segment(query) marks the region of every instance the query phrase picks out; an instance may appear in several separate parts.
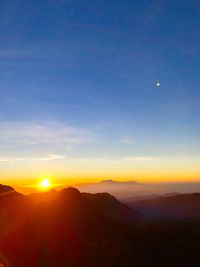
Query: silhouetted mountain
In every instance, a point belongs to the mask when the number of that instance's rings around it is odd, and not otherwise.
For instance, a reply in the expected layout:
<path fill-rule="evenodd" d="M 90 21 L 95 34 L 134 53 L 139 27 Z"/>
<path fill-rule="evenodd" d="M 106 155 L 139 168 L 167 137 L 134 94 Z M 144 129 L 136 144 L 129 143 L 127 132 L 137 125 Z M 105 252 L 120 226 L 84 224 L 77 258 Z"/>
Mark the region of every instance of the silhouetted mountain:
<path fill-rule="evenodd" d="M 184 267 L 188 266 L 195 267 L 200 266 L 199 254 L 200 232 L 200 220 L 181 222 L 156 224 L 140 223 L 140 214 L 120 202 L 109 194 L 105 193 L 92 195 L 93 194 L 80 193 L 76 188 L 68 188 L 58 192 L 54 190 L 50 192 L 34 194 L 28 196 L 24 196 L 7 187 L 1 187 L 2 191 L 0 202 L 0 262 L 2 261 L 6 267 L 63 267 L 67 266 L 74 267 L 147 267 L 174 267 L 178 265 Z M 13 192 L 5 195 L 5 192 Z"/>
<path fill-rule="evenodd" d="M 181 194 L 173 196 L 167 196 L 169 197 L 164 196 L 152 199 L 137 201 L 127 203 L 130 207 L 135 209 L 143 215 L 145 219 L 156 220 L 160 219 L 164 220 L 169 219 L 173 220 L 176 219 L 181 219 L 200 218 L 200 193 L 195 193 L 191 194 Z"/>
<path fill-rule="evenodd" d="M 96 207 L 105 215 L 119 221 L 134 222 L 141 220 L 141 215 L 136 211 L 121 203 L 114 197 L 107 193 L 98 193 L 94 194 L 84 193 L 82 194 Z"/>
<path fill-rule="evenodd" d="M 171 192 L 169 193 L 163 194 L 159 194 L 143 195 L 137 195 L 130 197 L 122 198 L 120 201 L 126 204 L 127 203 L 129 204 L 130 203 L 143 200 L 156 199 L 162 197 L 168 197 L 177 195 L 180 193 L 175 192 Z"/>
<path fill-rule="evenodd" d="M 15 191 L 12 187 L 5 185 L 0 184 L 0 197 L 2 194 L 11 193 L 15 192 Z"/>
<path fill-rule="evenodd" d="M 129 215 L 129 221 L 134 218 L 134 211 L 129 208 L 107 194 L 102 195 L 102 205 L 100 195 L 93 200 L 93 196 L 82 194 L 75 188 L 68 188 L 58 192 L 54 191 L 26 196 L 16 193 L 13 198 L 13 194 L 8 194 L 0 203 L 0 219 L 2 223 L 0 225 L 1 232 L 0 241 L 0 250 L 6 259 L 9 259 L 14 266 L 64 266 L 67 261 L 69 265 L 72 260 L 75 265 L 75 260 L 79 257 L 84 254 L 82 247 L 99 240 L 113 236 L 113 230 L 118 236 L 121 232 L 118 222 L 122 223 L 127 220 L 120 216 L 123 213 Z M 116 211 L 110 214 L 107 209 L 108 202 L 111 209 Z M 7 192 L 16 192 L 12 190 L 3 190 Z M 119 214 L 116 213 L 119 209 Z"/>

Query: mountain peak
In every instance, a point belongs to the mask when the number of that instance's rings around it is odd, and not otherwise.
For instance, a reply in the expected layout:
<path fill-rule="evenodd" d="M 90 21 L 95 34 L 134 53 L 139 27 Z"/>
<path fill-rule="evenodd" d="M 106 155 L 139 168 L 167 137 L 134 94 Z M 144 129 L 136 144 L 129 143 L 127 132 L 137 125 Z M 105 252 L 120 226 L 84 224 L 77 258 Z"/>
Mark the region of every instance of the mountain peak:
<path fill-rule="evenodd" d="M 118 181 L 115 181 L 111 179 L 107 179 L 109 180 L 103 180 L 99 182 L 101 183 L 118 183 Z"/>
<path fill-rule="evenodd" d="M 0 184 L 0 194 L 5 194 L 13 192 L 15 192 L 15 190 L 10 186 Z"/>
<path fill-rule="evenodd" d="M 64 188 L 61 192 L 74 195 L 77 194 L 75 195 L 80 195 L 81 194 L 79 190 L 77 188 L 71 187 L 67 187 L 69 188 Z"/>

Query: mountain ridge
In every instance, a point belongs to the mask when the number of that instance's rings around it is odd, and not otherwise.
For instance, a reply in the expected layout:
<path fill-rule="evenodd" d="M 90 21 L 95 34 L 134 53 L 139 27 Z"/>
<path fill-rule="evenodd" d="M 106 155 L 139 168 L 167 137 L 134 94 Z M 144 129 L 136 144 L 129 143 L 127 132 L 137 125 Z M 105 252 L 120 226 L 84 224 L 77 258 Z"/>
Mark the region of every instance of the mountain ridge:
<path fill-rule="evenodd" d="M 151 220 L 166 220 L 166 219 L 170 220 L 181 219 L 200 218 L 200 193 L 196 192 L 197 193 L 183 194 L 178 194 L 170 196 L 163 195 L 156 198 L 136 201 L 132 202 L 126 203 L 131 208 L 135 209 L 142 214 L 144 218 Z"/>
<path fill-rule="evenodd" d="M 68 266 L 75 267 L 124 267 L 122 266 L 131 267 L 133 266 L 140 267 L 152 266 L 157 267 L 170 267 L 178 265 L 184 267 L 199 267 L 200 217 L 189 220 L 160 221 L 145 221 L 140 212 L 136 209 L 132 209 L 121 203 L 114 197 L 107 193 L 100 193 L 94 194 L 86 193 L 82 193 L 75 188 L 66 188 L 60 191 L 52 190 L 47 192 L 32 194 L 28 196 L 20 194 L 12 190 L 12 194 L 3 194 L 11 189 L 5 186 L 2 191 L 3 197 L 0 198 L 0 261 L 7 267 L 13 266 L 16 267 L 64 267 Z M 199 194 L 193 194 L 189 197 L 198 199 L 196 207 L 199 206 Z M 179 196 L 180 199 L 186 196 Z"/>

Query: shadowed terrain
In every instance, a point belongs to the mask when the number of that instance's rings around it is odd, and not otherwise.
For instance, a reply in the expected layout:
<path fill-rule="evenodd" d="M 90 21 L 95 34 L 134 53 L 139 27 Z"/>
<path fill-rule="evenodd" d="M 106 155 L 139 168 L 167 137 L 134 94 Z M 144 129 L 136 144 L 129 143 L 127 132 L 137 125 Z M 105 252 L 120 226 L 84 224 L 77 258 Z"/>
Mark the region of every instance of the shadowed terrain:
<path fill-rule="evenodd" d="M 150 223 L 145 221 L 145 219 L 137 209 L 133 209 L 121 203 L 117 199 L 106 193 L 91 194 L 85 193 L 80 193 L 76 188 L 69 188 L 58 191 L 53 191 L 45 193 L 39 193 L 25 196 L 16 192 L 10 187 L 1 185 L 0 190 L 1 194 L 0 199 L 0 257 L 5 266 L 25 267 L 43 267 L 72 266 L 87 267 L 91 266 L 98 267 L 103 266 L 110 267 L 115 266 L 128 267 L 134 266 L 138 267 L 153 266 L 195 266 L 199 266 L 200 220 L 196 217 L 184 222 L 175 220 L 172 222 L 160 223 L 156 222 Z"/>
<path fill-rule="evenodd" d="M 151 220 L 153 221 L 158 220 L 162 220 L 167 221 L 165 220 L 185 219 L 200 218 L 200 193 L 195 193 L 191 194 L 181 194 L 173 196 L 166 197 L 166 196 L 155 197 L 154 199 L 136 201 L 132 202 L 128 202 L 127 205 L 134 209 L 138 210 L 143 216 L 146 220 Z"/>

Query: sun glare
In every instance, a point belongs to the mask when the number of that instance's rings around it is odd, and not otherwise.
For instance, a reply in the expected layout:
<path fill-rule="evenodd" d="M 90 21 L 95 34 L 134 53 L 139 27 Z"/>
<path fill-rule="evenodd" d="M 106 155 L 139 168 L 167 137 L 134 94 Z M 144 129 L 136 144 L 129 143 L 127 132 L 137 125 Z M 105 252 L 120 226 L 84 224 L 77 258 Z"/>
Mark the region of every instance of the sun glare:
<path fill-rule="evenodd" d="M 42 180 L 39 185 L 41 189 L 45 190 L 51 187 L 51 183 L 50 183 L 49 179 L 46 178 Z"/>

